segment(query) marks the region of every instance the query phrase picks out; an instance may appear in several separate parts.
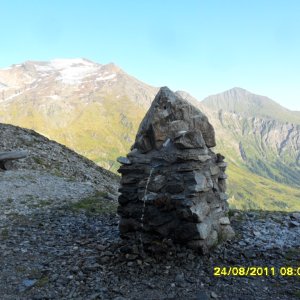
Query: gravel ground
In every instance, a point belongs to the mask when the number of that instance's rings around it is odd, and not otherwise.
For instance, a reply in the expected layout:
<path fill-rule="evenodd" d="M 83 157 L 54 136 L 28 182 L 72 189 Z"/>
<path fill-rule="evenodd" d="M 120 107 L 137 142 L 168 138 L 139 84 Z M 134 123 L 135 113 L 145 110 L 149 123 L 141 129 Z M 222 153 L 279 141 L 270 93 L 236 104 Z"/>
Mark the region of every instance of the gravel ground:
<path fill-rule="evenodd" d="M 82 198 L 87 197 L 95 193 L 96 191 L 92 184 L 87 182 L 72 181 L 67 178 L 60 177 L 50 174 L 45 171 L 29 170 L 14 170 L 10 171 L 0 172 L 0 200 L 1 217 L 4 218 L 8 215 L 13 213 L 18 214 L 28 215 L 40 208 L 44 210 L 48 207 L 51 209 L 56 206 L 62 206 L 62 204 L 77 201 Z"/>
<path fill-rule="evenodd" d="M 141 254 L 140 245 L 120 240 L 118 232 L 118 218 L 115 214 L 105 215 L 96 215 L 82 211 L 74 211 L 67 206 L 60 208 L 54 208 L 50 211 L 44 212 L 40 210 L 29 215 L 12 214 L 2 221 L 0 233 L 1 268 L 0 273 L 0 289 L 1 299 L 110 299 L 118 300 L 131 299 L 293 299 L 300 298 L 300 276 L 219 276 L 213 276 L 213 268 L 217 266 L 251 266 L 274 267 L 278 274 L 279 267 L 286 266 L 300 267 L 300 223 L 290 214 L 251 212 L 247 213 L 236 212 L 232 218 L 232 223 L 237 233 L 235 240 L 218 248 L 209 256 L 201 256 L 181 246 L 174 246 L 169 240 L 153 245 L 151 252 Z"/>

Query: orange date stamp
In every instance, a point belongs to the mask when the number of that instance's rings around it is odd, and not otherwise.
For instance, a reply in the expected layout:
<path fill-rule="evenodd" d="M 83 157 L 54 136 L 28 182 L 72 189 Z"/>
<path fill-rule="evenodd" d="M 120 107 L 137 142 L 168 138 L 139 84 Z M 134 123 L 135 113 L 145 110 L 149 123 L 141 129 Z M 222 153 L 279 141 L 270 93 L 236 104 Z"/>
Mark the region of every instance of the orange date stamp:
<path fill-rule="evenodd" d="M 213 275 L 217 277 L 228 276 L 257 276 L 255 277 L 264 276 L 299 276 L 300 278 L 300 266 L 287 266 L 277 267 L 255 266 L 217 266 L 213 268 Z"/>

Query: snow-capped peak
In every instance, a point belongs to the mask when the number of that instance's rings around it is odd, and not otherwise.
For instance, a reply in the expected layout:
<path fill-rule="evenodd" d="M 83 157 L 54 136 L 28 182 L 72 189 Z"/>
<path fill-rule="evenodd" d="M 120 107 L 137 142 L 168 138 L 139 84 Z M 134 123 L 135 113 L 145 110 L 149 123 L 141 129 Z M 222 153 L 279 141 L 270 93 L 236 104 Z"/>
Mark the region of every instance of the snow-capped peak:
<path fill-rule="evenodd" d="M 89 76 L 94 75 L 101 69 L 101 65 L 93 63 L 81 58 L 76 59 L 56 59 L 51 61 L 50 66 L 59 71 L 60 75 L 57 79 L 61 81 L 66 84 L 76 84 L 81 83 L 83 79 Z"/>
<path fill-rule="evenodd" d="M 67 85 L 79 85 L 84 82 L 93 81 L 100 81 L 115 80 L 118 70 L 116 66 L 110 64 L 106 65 L 102 65 L 88 60 L 83 58 L 76 58 L 74 59 L 54 59 L 48 62 L 42 61 L 27 61 L 21 65 L 23 67 L 22 71 L 24 71 L 21 76 L 26 77 L 26 84 L 32 83 L 37 80 L 40 82 L 42 82 L 44 78 L 50 78 Z M 5 84 L 7 82 L 4 80 L 0 80 Z M 12 70 L 14 70 L 15 66 L 16 65 L 12 66 Z M 9 86 L 16 85 L 10 83 Z M 0 86 L 1 87 L 3 90 L 3 86 Z"/>
<path fill-rule="evenodd" d="M 53 68 L 58 69 L 63 69 L 72 67 L 77 66 L 86 66 L 90 67 L 98 65 L 97 64 L 82 58 L 77 58 L 73 59 L 54 59 L 50 61 L 50 64 Z"/>

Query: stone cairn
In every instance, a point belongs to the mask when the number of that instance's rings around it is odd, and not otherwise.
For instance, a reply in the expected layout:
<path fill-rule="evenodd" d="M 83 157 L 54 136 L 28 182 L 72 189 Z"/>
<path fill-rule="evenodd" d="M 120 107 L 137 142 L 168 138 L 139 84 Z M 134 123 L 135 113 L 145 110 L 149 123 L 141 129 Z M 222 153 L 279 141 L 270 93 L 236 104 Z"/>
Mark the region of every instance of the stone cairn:
<path fill-rule="evenodd" d="M 222 241 L 228 240 L 234 236 L 234 232 L 226 215 L 228 208 L 226 191 L 225 172 L 227 164 L 224 160 L 224 156 L 214 153 L 210 148 L 216 146 L 214 129 L 204 114 L 185 100 L 164 86 L 158 93 L 139 127 L 135 142 L 127 156 L 118 158 L 118 161 L 122 164 L 118 171 L 122 175 L 120 191 L 118 213 L 121 216 L 119 226 L 121 237 L 129 239 L 136 238 L 145 244 L 166 239 L 171 239 L 175 242 L 200 251 L 205 254 L 208 250 Z"/>

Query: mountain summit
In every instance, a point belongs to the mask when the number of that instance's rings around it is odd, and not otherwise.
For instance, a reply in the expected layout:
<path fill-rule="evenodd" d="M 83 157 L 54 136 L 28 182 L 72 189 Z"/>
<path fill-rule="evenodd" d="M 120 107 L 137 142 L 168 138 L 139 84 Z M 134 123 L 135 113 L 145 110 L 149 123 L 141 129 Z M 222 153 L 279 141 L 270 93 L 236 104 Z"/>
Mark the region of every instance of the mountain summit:
<path fill-rule="evenodd" d="M 158 90 L 144 83 L 129 75 L 113 63 L 103 65 L 81 58 L 75 59 L 55 59 L 48 62 L 34 61 L 28 61 L 0 70 L 0 122 L 12 124 L 36 130 L 40 133 L 74 149 L 105 167 L 109 169 L 113 166 L 121 148 L 123 153 L 129 148 L 132 142 L 131 132 L 133 127 L 139 126 L 140 117 L 149 106 Z"/>
<path fill-rule="evenodd" d="M 44 78 L 40 82 L 46 79 L 54 80 L 58 83 L 61 83 L 67 85 L 79 85 L 90 80 L 101 81 L 113 80 L 118 75 L 116 74 L 121 73 L 121 69 L 116 67 L 113 69 L 110 64 L 108 65 L 103 65 L 81 58 L 75 59 L 55 59 L 48 62 L 36 61 L 27 61 L 22 64 L 13 65 L 9 68 L 0 70 L 0 82 L 4 83 L 8 89 L 13 86 L 18 87 L 22 87 L 22 85 L 37 83 L 37 78 Z"/>
<path fill-rule="evenodd" d="M 248 117 L 261 117 L 270 119 L 274 119 L 285 122 L 288 120 L 293 123 L 300 124 L 300 115 L 296 112 L 291 111 L 283 107 L 271 99 L 265 96 L 258 95 L 241 88 L 236 87 L 221 93 L 210 96 L 204 99 L 201 103 L 206 106 L 214 110 L 220 110 L 230 112 L 234 112 L 242 115 Z"/>

